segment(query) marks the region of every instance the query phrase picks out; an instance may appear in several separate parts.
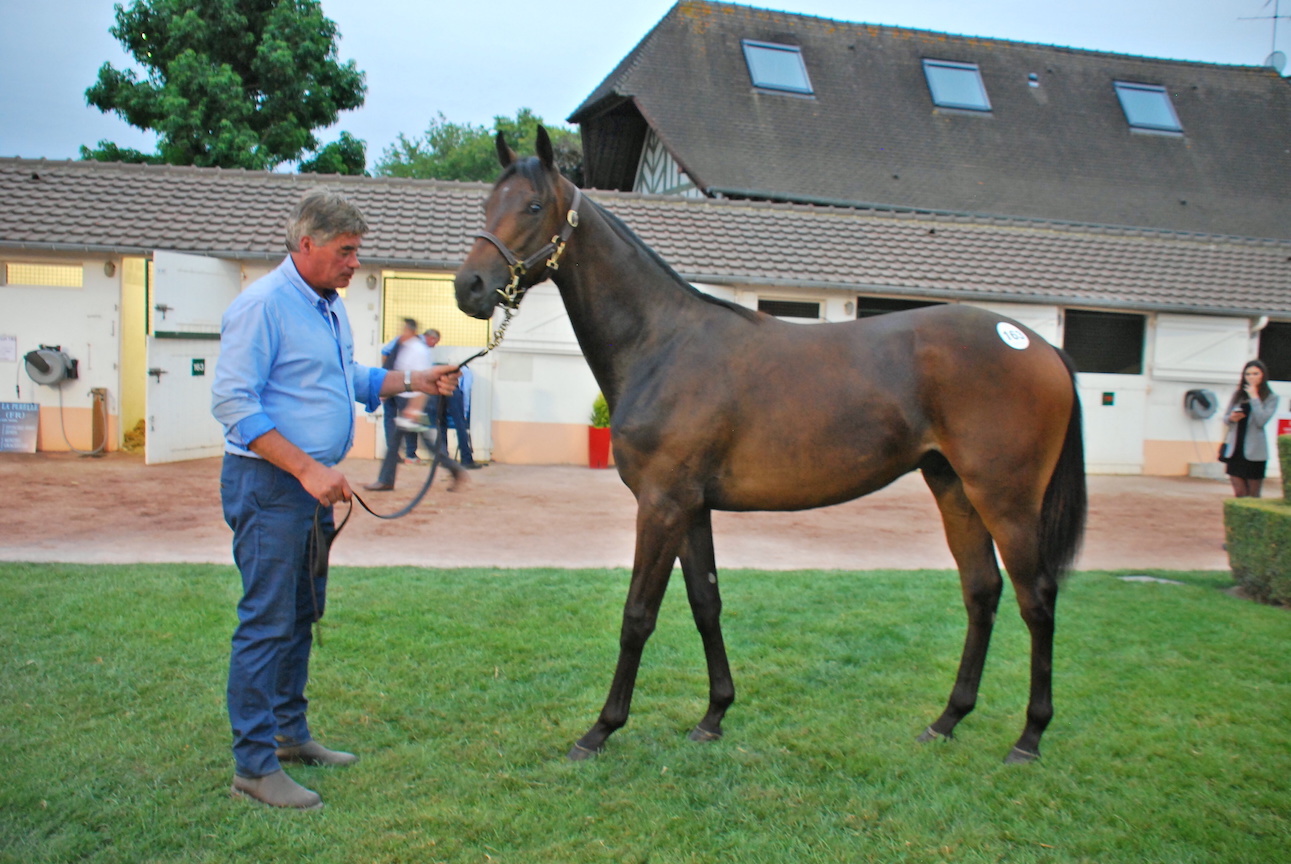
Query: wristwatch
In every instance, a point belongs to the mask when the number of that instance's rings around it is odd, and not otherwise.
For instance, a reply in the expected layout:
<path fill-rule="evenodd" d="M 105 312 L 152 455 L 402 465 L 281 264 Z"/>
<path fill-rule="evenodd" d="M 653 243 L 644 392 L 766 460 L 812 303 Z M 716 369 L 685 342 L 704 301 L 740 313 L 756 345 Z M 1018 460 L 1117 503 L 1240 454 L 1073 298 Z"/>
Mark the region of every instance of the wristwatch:
<path fill-rule="evenodd" d="M 412 370 L 405 370 L 404 379 L 404 386 L 406 391 L 412 391 Z"/>

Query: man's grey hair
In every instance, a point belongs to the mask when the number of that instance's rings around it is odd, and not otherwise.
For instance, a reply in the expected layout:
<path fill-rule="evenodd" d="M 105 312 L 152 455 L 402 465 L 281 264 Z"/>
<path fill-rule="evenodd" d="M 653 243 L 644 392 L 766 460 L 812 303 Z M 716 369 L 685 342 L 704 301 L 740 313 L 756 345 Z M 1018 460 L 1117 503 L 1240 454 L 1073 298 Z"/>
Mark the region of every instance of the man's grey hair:
<path fill-rule="evenodd" d="M 289 251 L 299 251 L 301 238 L 310 236 L 316 244 L 324 245 L 340 234 L 364 235 L 368 230 L 368 225 L 360 211 L 345 197 L 335 190 L 325 187 L 316 187 L 305 193 L 290 212 L 286 226 L 286 245 Z"/>

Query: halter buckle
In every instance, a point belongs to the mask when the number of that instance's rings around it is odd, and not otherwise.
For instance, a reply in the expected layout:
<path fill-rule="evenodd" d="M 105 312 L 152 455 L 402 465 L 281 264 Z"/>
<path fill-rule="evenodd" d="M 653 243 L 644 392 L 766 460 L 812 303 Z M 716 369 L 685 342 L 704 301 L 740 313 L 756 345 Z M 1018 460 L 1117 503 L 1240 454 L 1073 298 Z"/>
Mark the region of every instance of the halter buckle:
<path fill-rule="evenodd" d="M 551 244 L 554 248 L 553 252 L 546 262 L 546 267 L 550 270 L 555 271 L 559 270 L 559 259 L 563 252 L 567 241 L 558 234 L 552 237 Z M 574 223 L 578 219 L 572 210 L 570 215 L 574 215 Z"/>

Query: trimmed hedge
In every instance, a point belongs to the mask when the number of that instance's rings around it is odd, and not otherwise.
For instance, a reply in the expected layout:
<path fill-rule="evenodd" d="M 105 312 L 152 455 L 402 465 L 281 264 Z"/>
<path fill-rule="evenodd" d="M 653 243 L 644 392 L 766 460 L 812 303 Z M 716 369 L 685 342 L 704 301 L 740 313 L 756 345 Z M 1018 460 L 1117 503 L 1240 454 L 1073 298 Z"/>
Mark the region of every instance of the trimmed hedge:
<path fill-rule="evenodd" d="M 1284 496 L 1283 501 L 1249 498 L 1226 499 L 1224 506 L 1225 531 L 1230 564 L 1234 579 L 1251 597 L 1262 602 L 1291 605 L 1291 435 L 1284 435 L 1277 438 L 1278 452 L 1281 465 Z"/>
<path fill-rule="evenodd" d="M 1281 467 L 1284 501 L 1291 502 L 1291 434 L 1278 436 L 1277 441 L 1277 446 Z"/>
<path fill-rule="evenodd" d="M 1235 581 L 1253 598 L 1263 602 L 1291 605 L 1291 506 L 1283 501 L 1249 498 L 1235 498 L 1224 501 L 1225 528 L 1230 564 Z"/>

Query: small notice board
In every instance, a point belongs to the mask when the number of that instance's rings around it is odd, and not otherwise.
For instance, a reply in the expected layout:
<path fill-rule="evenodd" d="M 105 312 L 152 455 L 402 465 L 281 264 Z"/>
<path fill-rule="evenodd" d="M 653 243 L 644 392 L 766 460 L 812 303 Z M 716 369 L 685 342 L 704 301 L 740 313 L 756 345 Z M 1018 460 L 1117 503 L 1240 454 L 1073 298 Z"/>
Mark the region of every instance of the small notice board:
<path fill-rule="evenodd" d="M 0 452 L 17 452 L 36 453 L 39 413 L 39 405 L 35 403 L 9 402 L 0 402 Z"/>

